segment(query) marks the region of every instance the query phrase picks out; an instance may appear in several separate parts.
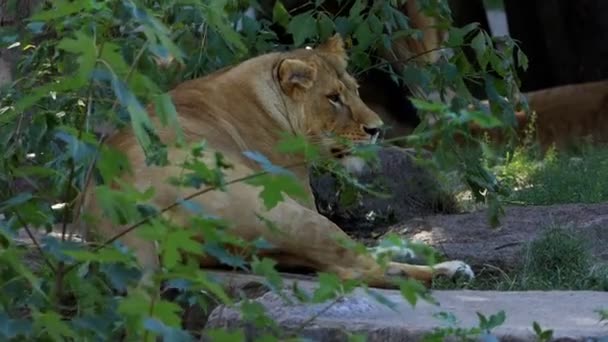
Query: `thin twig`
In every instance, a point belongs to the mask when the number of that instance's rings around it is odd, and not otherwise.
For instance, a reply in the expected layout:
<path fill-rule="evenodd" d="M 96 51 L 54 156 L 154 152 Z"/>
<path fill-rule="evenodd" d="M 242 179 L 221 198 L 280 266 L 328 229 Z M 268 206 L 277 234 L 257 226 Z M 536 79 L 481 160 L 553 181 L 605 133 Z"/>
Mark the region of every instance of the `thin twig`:
<path fill-rule="evenodd" d="M 83 191 L 79 193 L 76 197 L 74 206 L 73 211 L 78 216 L 82 206 L 83 205 L 86 192 L 90 183 L 95 165 L 100 153 L 102 146 L 106 139 L 108 135 L 102 134 L 98 142 L 96 152 L 89 166 L 85 175 L 85 180 L 83 186 Z M 69 233 L 68 241 L 72 241 L 71 240 L 75 229 L 71 229 Z"/>
<path fill-rule="evenodd" d="M 34 235 L 33 234 L 30 228 L 28 223 L 24 220 L 17 210 L 14 210 L 14 213 L 20 223 L 25 230 L 27 234 L 32 241 L 38 251 L 49 268 L 54 272 L 56 271 L 55 267 L 50 260 L 46 255 L 41 246 Z"/>
<path fill-rule="evenodd" d="M 148 312 L 148 315 L 153 318 L 154 308 L 156 304 L 156 299 L 159 294 L 156 293 L 156 291 L 154 291 L 155 295 L 151 297 L 150 304 Z M 144 341 L 148 341 L 149 331 L 149 329 L 145 329 L 144 332 L 144 334 L 142 340 Z"/>
<path fill-rule="evenodd" d="M 93 249 L 93 253 L 103 248 L 117 240 L 140 226 L 146 223 L 151 219 L 164 213 L 180 205 L 181 201 L 176 201 L 162 209 L 145 217 L 136 223 L 132 225 L 127 228 L 106 241 L 101 245 Z M 225 185 L 230 185 L 239 182 L 248 180 L 269 173 L 266 171 L 255 173 L 247 176 L 241 177 L 225 183 Z M 208 192 L 215 190 L 219 188 L 219 186 L 211 186 L 196 192 L 183 198 L 183 202 L 199 196 Z"/>
<path fill-rule="evenodd" d="M 73 189 L 73 183 L 76 176 L 76 165 L 74 158 L 70 158 L 70 167 L 65 189 L 64 198 L 63 218 L 61 234 L 61 240 L 63 243 L 66 239 L 67 226 L 70 219 L 70 214 L 73 213 L 68 204 L 71 200 Z M 83 118 L 78 121 L 77 126 L 78 131 L 77 140 L 80 141 L 87 124 L 88 119 L 91 112 L 94 99 L 93 98 L 93 92 L 94 80 L 91 78 L 88 84 L 86 92 L 87 94 L 87 109 Z M 67 274 L 64 261 L 59 261 L 57 266 L 55 283 L 55 297 L 57 301 L 57 305 L 61 305 L 61 299 L 63 296 L 63 283 L 65 275 Z M 105 41 L 102 41 L 96 51 L 97 53 L 97 60 L 101 55 L 104 47 Z M 93 43 L 96 47 L 96 40 L 97 36 L 94 32 L 93 37 Z"/>
<path fill-rule="evenodd" d="M 78 213 L 84 202 L 85 195 L 92 176 L 92 172 L 94 168 L 104 143 L 108 135 L 102 133 L 97 145 L 97 149 L 92 161 L 91 162 L 88 167 L 82 192 L 76 197 L 73 212 Z M 133 75 L 136 65 L 143 55 L 143 53 L 149 44 L 147 41 L 138 52 L 125 78 L 125 82 L 128 82 Z M 97 62 L 100 62 L 109 68 L 110 72 L 114 73 L 110 65 L 104 60 L 98 58 Z M 117 98 L 112 103 L 111 111 L 115 111 L 119 102 Z M 90 114 L 91 106 L 88 107 L 87 114 L 87 118 Z M 71 239 L 73 234 L 73 228 L 69 235 L 69 239 Z M 89 97 L 89 105 L 93 100 Z"/>
<path fill-rule="evenodd" d="M 360 71 L 355 74 L 357 76 L 374 69 L 385 65 L 389 65 L 395 63 L 399 63 L 408 64 L 409 62 L 422 56 L 433 52 L 451 48 L 453 47 L 440 47 L 436 48 L 430 49 L 410 57 L 405 59 L 398 59 L 390 61 L 384 61 L 368 67 Z"/>

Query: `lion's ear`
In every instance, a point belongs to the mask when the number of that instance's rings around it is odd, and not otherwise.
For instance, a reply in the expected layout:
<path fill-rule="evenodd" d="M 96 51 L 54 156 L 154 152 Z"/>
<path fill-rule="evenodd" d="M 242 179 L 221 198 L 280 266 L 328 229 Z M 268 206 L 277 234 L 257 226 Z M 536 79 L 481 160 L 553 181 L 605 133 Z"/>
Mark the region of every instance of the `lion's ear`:
<path fill-rule="evenodd" d="M 278 75 L 281 86 L 286 93 L 291 96 L 297 91 L 302 91 L 311 88 L 317 76 L 317 68 L 313 65 L 298 59 L 284 59 L 279 66 Z"/>
<path fill-rule="evenodd" d="M 346 52 L 344 46 L 344 42 L 341 36 L 337 33 L 336 33 L 326 41 L 317 47 L 317 50 L 324 52 L 336 54 L 342 57 L 346 58 Z"/>

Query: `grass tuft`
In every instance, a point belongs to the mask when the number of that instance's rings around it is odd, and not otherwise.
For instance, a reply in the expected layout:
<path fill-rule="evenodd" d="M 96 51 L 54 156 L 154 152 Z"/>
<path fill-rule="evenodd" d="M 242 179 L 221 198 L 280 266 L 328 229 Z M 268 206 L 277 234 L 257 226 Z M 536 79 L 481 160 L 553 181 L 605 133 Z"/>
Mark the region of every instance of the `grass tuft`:
<path fill-rule="evenodd" d="M 608 291 L 608 265 L 597 263 L 588 247 L 589 243 L 571 228 L 556 226 L 550 226 L 544 230 L 538 238 L 524 246 L 525 258 L 518 269 L 511 271 L 504 271 L 495 267 L 489 266 L 481 270 L 473 281 L 467 284 L 460 282 L 455 283 L 446 279 L 438 279 L 433 286 L 438 289 L 447 289 L 464 288 L 481 290 L 517 291 L 540 290 L 587 290 Z"/>

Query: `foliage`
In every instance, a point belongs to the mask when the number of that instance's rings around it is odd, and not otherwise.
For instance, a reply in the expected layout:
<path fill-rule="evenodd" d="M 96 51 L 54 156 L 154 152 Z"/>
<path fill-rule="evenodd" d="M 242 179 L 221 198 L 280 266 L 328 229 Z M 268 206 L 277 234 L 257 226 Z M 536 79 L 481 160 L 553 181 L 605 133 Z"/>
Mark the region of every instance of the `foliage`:
<path fill-rule="evenodd" d="M 537 321 L 533 322 L 533 329 L 538 338 L 539 342 L 551 341 L 553 336 L 553 330 L 543 330 Z"/>
<path fill-rule="evenodd" d="M 504 323 L 506 316 L 504 311 L 500 311 L 487 317 L 481 313 L 477 312 L 479 323 L 477 327 L 467 328 L 463 328 L 459 327 L 457 317 L 451 313 L 442 311 L 434 315 L 434 317 L 442 321 L 445 327 L 435 328 L 433 332 L 425 335 L 423 341 L 428 342 L 436 342 L 445 341 L 447 337 L 456 337 L 463 341 L 497 341 L 497 337 L 492 334 L 492 330 L 500 326 Z"/>
<path fill-rule="evenodd" d="M 608 309 L 598 309 L 596 311 L 600 317 L 600 320 L 601 322 L 608 321 Z"/>
<path fill-rule="evenodd" d="M 524 287 L 532 289 L 578 289 L 595 288 L 599 290 L 608 290 L 608 269 L 593 267 L 594 260 L 589 247 L 589 241 L 584 240 L 573 231 L 565 227 L 550 227 L 543 232 L 539 238 L 531 242 L 527 249 L 527 256 L 523 272 L 526 276 L 521 278 Z"/>
<path fill-rule="evenodd" d="M 515 203 L 538 205 L 546 205 L 566 203 L 599 203 L 608 199 L 608 185 L 606 181 L 608 173 L 607 151 L 605 147 L 586 147 L 577 152 L 551 152 L 541 159 L 529 157 L 523 154 L 514 159 L 513 163 L 517 163 L 523 167 L 528 166 L 528 172 L 521 172 L 519 167 L 510 168 L 509 163 L 505 166 L 512 175 L 521 177 L 525 182 L 521 189 L 513 192 L 509 199 Z"/>
<path fill-rule="evenodd" d="M 183 137 L 174 105 L 164 92 L 185 79 L 198 77 L 264 52 L 302 46 L 324 40 L 336 31 L 351 40 L 352 72 L 359 75 L 370 68 L 384 68 L 399 82 L 415 83 L 426 92 L 454 90 L 458 96 L 446 106 L 423 98 L 413 101 L 423 112 L 438 118 L 436 127 L 421 126 L 407 141 L 419 147 L 439 138 L 438 156 L 463 173 L 465 179 L 482 200 L 489 199 L 498 210 L 497 195 L 502 190 L 489 170 L 481 163 L 482 154 L 464 157 L 455 148 L 451 137 L 459 131 L 474 143 L 464 130 L 465 123 L 476 122 L 486 128 L 513 122 L 511 100 L 517 89 L 513 53 L 522 54 L 513 41 L 497 41 L 475 25 L 452 27 L 446 2 L 419 1 L 424 12 L 437 17 L 441 26 L 450 30 L 448 46 L 454 53 L 435 64 L 408 67 L 403 74 L 395 72 L 386 61 L 377 61 L 374 52 L 379 48 L 390 48 L 393 38 L 420 35 L 396 7 L 396 1 L 378 2 L 365 11 L 363 1 L 355 1 L 349 11 L 333 16 L 322 10 L 322 0 L 303 13 L 291 13 L 278 3 L 273 9 L 271 19 L 254 20 L 244 14 L 249 3 L 241 1 L 145 0 L 70 1 L 60 0 L 45 2 L 28 20 L 24 30 L 8 29 L 1 33 L 1 45 L 20 50 L 19 77 L 3 91 L 0 121 L 0 142 L 5 156 L 0 162 L 0 269 L 1 337 L 14 340 L 47 339 L 109 340 L 124 337 L 130 340 L 152 340 L 156 337 L 172 340 L 188 340 L 192 338 L 183 328 L 183 307 L 199 306 L 209 311 L 216 304 L 234 305 L 237 300 L 228 294 L 222 283 L 197 267 L 194 257 L 207 253 L 232 267 L 263 275 L 272 289 L 280 288 L 281 280 L 271 260 L 254 258 L 248 267 L 244 256 L 231 254 L 225 246 L 250 247 L 252 254 L 266 245 L 264 241 L 247 242 L 229 234 L 225 220 L 210 216 L 187 197 L 163 209 L 149 204 L 156 194 L 156 188 L 138 189 L 115 178 L 130 167 L 123 155 L 104 144 L 112 128 L 130 126 L 150 165 L 168 165 L 167 147 L 158 138 L 144 105 L 153 104 L 163 124 L 174 129 L 178 137 Z M 198 188 L 196 196 L 241 180 L 264 188 L 261 195 L 268 208 L 277 204 L 285 195 L 296 196 L 302 192 L 299 184 L 285 172 L 285 166 L 272 165 L 264 156 L 249 154 L 263 170 L 244 179 L 224 179 L 224 170 L 230 167 L 221 155 L 210 154 L 204 141 L 188 143 L 178 138 L 178 144 L 188 152 L 181 177 L 166 180 L 175 186 Z M 107 218 L 127 229 L 93 247 L 80 244 L 72 229 L 81 220 L 96 222 L 92 215 L 80 215 L 85 185 L 96 183 L 93 191 Z M 158 244 L 164 266 L 145 283 L 131 252 L 118 242 L 120 235 L 132 231 Z M 320 286 L 309 301 L 331 300 L 351 292 L 358 282 L 339 282 L 334 274 L 320 276 Z M 273 322 L 256 302 L 246 301 L 240 306 L 244 319 L 259 327 L 272 328 Z M 465 80 L 484 83 L 491 107 L 470 111 L 467 106 L 479 104 L 469 93 Z M 15 237 L 25 233 L 45 262 L 33 268 Z M 179 225 L 159 214 L 178 205 L 193 214 L 190 222 Z M 401 291 L 412 304 L 422 292 L 419 286 L 404 282 Z M 162 282 L 180 295 L 172 301 L 158 291 Z M 40 228 L 59 228 L 60 236 L 34 234 Z M 282 42 L 273 23 L 293 38 L 293 42 Z M 218 331 L 206 331 L 218 339 L 241 338 Z M 475 61 L 469 61 L 463 50 L 470 47 L 475 51 Z M 206 237 L 203 245 L 194 240 L 200 233 Z M 311 150 L 306 143 L 299 152 Z M 182 261 L 181 252 L 190 253 Z"/>

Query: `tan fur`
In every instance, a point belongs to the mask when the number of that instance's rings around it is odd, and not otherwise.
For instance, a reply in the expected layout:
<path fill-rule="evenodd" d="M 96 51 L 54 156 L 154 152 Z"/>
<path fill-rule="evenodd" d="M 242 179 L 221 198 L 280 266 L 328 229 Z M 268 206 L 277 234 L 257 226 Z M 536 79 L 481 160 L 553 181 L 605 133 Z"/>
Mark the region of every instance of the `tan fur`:
<path fill-rule="evenodd" d="M 553 146 L 559 149 L 568 148 L 584 142 L 590 142 L 596 144 L 603 144 L 608 143 L 608 80 L 560 86 L 523 94 L 527 99 L 531 113 L 520 111 L 515 113 L 517 122 L 516 131 L 521 142 L 525 136 L 530 124 L 532 124 L 534 141 L 538 143 L 543 151 Z M 470 129 L 473 135 L 488 134 L 492 142 L 504 142 L 503 129 L 484 130 L 476 125 L 471 125 Z"/>
<path fill-rule="evenodd" d="M 544 150 L 554 144 L 558 149 L 568 147 L 574 144 L 580 143 L 590 138 L 592 143 L 608 143 L 608 80 L 560 86 L 531 92 L 526 94 L 529 103 L 530 109 L 536 113 L 534 127 L 539 144 Z M 530 116 L 518 112 L 521 129 L 528 123 Z"/>
<path fill-rule="evenodd" d="M 357 143 L 369 143 L 372 137 L 368 132 L 382 125 L 380 118 L 362 102 L 358 95 L 356 82 L 346 71 L 347 59 L 340 36 L 336 36 L 316 49 L 265 54 L 202 78 L 185 82 L 170 92 L 178 112 L 188 142 L 206 140 L 211 151 L 220 151 L 234 167 L 226 172 L 226 180 L 247 176 L 260 168 L 242 155 L 247 150 L 259 151 L 277 165 L 288 165 L 305 161 L 298 157 L 281 154 L 274 149 L 282 130 L 294 134 L 306 134 L 326 152 L 340 146 L 325 133 L 334 133 Z M 391 262 L 385 272 L 370 255 L 359 255 L 338 244 L 336 238 L 348 241 L 349 237 L 337 226 L 316 211 L 308 183 L 307 167 L 302 166 L 293 169 L 306 189 L 308 201 L 299 201 L 289 198 L 267 212 L 259 197 L 261 189 L 241 182 L 229 185 L 226 191 L 211 191 L 193 199 L 209 213 L 223 218 L 232 223 L 232 233 L 247 240 L 263 237 L 275 247 L 265 255 L 275 258 L 279 265 L 308 267 L 318 271 L 333 272 L 343 279 L 362 279 L 377 287 L 393 287 L 392 277 L 411 277 L 428 283 L 435 274 L 453 275 L 462 268 L 472 276 L 467 264 L 457 261 L 450 261 L 430 267 Z M 108 144 L 126 153 L 134 171 L 121 179 L 141 190 L 154 185 L 157 194 L 153 201 L 160 209 L 196 191 L 190 188 L 177 188 L 166 183 L 167 176 L 178 176 L 181 170 L 178 166 L 158 167 L 146 166 L 143 154 L 131 130 L 127 129 L 115 134 Z M 154 245 L 137 237 L 136 233 L 129 233 L 120 240 L 135 251 L 140 263 L 149 271 L 159 267 L 158 253 Z M 85 211 L 96 214 L 103 220 L 92 226 L 100 236 L 108 238 L 123 230 L 104 219 L 89 188 Z M 172 129 L 156 126 L 161 139 L 171 146 L 175 138 Z M 167 217 L 184 224 L 189 216 L 182 208 L 169 211 Z M 173 164 L 182 162 L 188 152 L 169 147 L 169 158 Z M 257 218 L 256 212 L 276 223 L 280 233 L 272 232 Z M 207 266 L 216 266 L 214 259 L 204 259 L 201 264 Z M 337 104 L 327 96 L 339 94 L 342 104 Z M 212 162 L 212 153 L 206 153 L 205 162 Z"/>
<path fill-rule="evenodd" d="M 409 18 L 411 27 L 421 31 L 421 39 L 410 37 L 397 38 L 393 43 L 390 51 L 384 50 L 380 51 L 381 55 L 388 60 L 396 62 L 395 65 L 399 67 L 399 64 L 406 62 L 427 63 L 435 63 L 438 59 L 441 53 L 436 49 L 441 46 L 441 42 L 446 38 L 446 32 L 436 27 L 436 19 L 425 15 L 420 11 L 417 1 L 408 1 L 402 5 L 401 11 Z"/>

